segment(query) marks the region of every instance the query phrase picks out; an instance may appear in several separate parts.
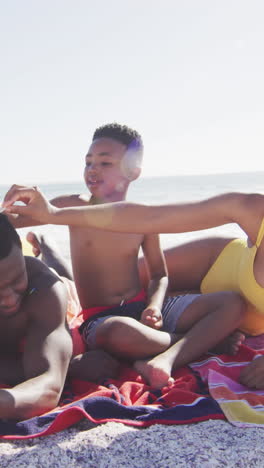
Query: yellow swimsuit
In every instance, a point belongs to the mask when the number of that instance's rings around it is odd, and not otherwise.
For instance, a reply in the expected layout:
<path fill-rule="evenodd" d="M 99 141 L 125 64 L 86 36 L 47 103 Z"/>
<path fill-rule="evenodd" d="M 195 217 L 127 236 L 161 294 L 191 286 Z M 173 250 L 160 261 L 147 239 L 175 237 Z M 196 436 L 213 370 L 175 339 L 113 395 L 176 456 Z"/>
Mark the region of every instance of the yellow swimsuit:
<path fill-rule="evenodd" d="M 201 293 L 207 293 L 225 291 L 234 291 L 239 293 L 246 299 L 248 304 L 247 308 L 246 315 L 240 327 L 243 332 L 253 335 L 264 333 L 264 288 L 257 283 L 254 276 L 254 262 L 257 250 L 261 242 L 264 235 L 264 218 L 258 233 L 256 244 L 249 248 L 246 239 L 236 239 L 227 244 L 214 263 L 202 281 L 201 286 Z"/>

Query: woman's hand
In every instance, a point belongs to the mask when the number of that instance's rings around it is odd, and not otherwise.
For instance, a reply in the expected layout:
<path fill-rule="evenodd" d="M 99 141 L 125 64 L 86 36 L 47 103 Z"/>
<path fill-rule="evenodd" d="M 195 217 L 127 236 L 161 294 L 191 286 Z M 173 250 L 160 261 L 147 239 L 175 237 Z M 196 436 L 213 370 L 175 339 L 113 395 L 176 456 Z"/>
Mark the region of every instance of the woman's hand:
<path fill-rule="evenodd" d="M 52 205 L 49 202 L 44 195 L 37 186 L 28 187 L 26 186 L 13 185 L 6 194 L 3 202 L 2 207 L 7 214 L 15 214 L 29 217 L 36 221 L 43 223 L 47 223 L 51 222 L 51 218 L 55 213 L 57 209 Z M 25 205 L 18 204 L 20 205 L 14 204 L 19 201 L 24 203 Z"/>

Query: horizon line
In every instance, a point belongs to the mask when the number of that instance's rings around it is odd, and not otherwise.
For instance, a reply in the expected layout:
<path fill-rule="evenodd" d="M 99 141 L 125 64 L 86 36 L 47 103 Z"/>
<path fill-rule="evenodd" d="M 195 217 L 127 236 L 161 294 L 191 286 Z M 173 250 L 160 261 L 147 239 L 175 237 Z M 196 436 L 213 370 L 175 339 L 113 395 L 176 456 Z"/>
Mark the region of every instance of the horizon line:
<path fill-rule="evenodd" d="M 216 172 L 194 173 L 189 173 L 183 172 L 185 173 L 162 175 L 157 174 L 149 175 L 143 175 L 137 180 L 139 181 L 143 179 L 158 178 L 163 178 L 184 177 L 188 177 L 211 176 L 229 176 L 234 175 L 236 176 L 248 174 L 251 175 L 257 174 L 258 175 L 264 174 L 264 169 L 259 171 L 255 170 L 256 171 L 250 170 L 252 171 L 243 170 L 238 172 L 234 171 L 222 172 Z M 81 179 L 81 180 L 62 179 L 60 180 L 41 181 L 27 182 L 23 185 L 40 185 L 61 184 L 78 184 L 83 183 L 85 186 L 85 182 Z M 0 182 L 0 186 L 9 187 L 14 183 L 4 183 Z"/>

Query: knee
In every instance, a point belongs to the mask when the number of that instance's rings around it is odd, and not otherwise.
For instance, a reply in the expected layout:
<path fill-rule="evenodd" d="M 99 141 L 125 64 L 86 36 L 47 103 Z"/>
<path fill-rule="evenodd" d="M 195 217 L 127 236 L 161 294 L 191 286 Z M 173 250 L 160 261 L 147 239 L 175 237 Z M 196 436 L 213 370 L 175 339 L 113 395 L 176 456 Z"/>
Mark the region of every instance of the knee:
<path fill-rule="evenodd" d="M 242 296 L 238 293 L 229 291 L 223 293 L 223 303 L 228 314 L 232 311 L 233 316 L 240 322 L 243 318 L 244 318 L 246 310 L 246 303 Z"/>
<path fill-rule="evenodd" d="M 121 317 L 115 316 L 107 318 L 97 329 L 96 332 L 96 344 L 99 346 L 110 346 L 122 337 L 126 339 L 128 328 L 133 327 L 135 320 L 129 317 Z"/>

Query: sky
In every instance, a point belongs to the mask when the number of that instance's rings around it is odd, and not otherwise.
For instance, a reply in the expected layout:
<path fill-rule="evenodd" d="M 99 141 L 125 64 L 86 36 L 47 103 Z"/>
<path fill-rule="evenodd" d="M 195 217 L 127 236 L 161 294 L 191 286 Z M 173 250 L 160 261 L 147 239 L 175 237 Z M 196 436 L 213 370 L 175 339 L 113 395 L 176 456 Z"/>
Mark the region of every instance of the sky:
<path fill-rule="evenodd" d="M 83 176 L 84 158 L 96 127 L 109 122 L 118 122 L 136 128 L 143 137 L 145 150 L 142 176 L 251 171 L 264 171 L 264 4 L 263 0 L 16 0 L 0 0 L 0 54 L 1 58 L 0 125 L 0 146 L 2 169 L 0 173 L 0 184 L 79 181 Z"/>

